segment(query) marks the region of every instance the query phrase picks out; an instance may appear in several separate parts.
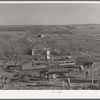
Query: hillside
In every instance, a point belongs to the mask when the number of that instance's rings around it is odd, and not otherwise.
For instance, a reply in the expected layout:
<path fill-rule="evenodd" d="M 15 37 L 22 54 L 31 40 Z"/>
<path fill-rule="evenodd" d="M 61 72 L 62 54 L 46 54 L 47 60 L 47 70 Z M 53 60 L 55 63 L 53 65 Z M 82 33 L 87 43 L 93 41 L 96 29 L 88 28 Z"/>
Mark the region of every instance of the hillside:
<path fill-rule="evenodd" d="M 15 26 L 17 25 L 11 26 L 0 26 L 0 35 L 5 34 L 5 35 L 8 34 L 12 36 L 12 40 L 18 45 L 22 48 L 25 49 L 31 48 L 33 43 L 34 44 L 40 42 L 45 42 L 49 47 L 53 49 L 56 48 L 61 49 L 64 53 L 65 51 L 69 51 L 73 52 L 74 55 L 90 55 L 99 56 L 100 52 L 100 25 L 98 24 L 85 24 L 81 25 L 37 25 L 31 26 L 33 25 L 26 26 L 28 25 L 23 25 Z M 47 36 L 53 36 L 51 37 L 47 37 L 41 38 L 37 37 L 39 34 L 43 34 Z M 54 35 L 56 34 L 57 36 Z M 61 35 L 63 34 L 64 36 Z"/>

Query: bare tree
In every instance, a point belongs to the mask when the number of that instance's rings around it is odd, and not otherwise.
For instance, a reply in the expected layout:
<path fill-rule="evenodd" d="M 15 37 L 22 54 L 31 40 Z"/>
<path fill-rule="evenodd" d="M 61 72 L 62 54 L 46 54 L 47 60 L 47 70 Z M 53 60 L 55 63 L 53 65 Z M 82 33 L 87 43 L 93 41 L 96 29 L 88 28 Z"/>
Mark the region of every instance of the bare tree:
<path fill-rule="evenodd" d="M 0 55 L 2 55 L 2 58 L 7 61 L 9 61 L 9 60 L 13 62 L 15 65 L 19 62 L 21 61 L 22 56 L 21 52 L 22 54 L 21 49 L 18 45 L 15 45 L 13 41 L 7 41 L 4 39 L 0 39 L 0 51 L 1 49 Z"/>
<path fill-rule="evenodd" d="M 10 34 L 1 34 L 1 36 L 0 37 L 6 40 L 7 41 L 8 41 L 13 38 L 12 37 Z"/>

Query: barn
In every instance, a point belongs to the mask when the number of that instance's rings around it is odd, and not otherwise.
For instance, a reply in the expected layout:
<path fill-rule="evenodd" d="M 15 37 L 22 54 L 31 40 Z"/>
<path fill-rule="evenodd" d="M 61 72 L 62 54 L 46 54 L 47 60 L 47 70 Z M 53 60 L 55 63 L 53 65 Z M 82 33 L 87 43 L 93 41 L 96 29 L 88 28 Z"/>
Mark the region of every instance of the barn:
<path fill-rule="evenodd" d="M 49 47 L 46 43 L 40 42 L 33 45 L 33 47 L 34 50 L 41 50 L 41 51 L 45 49 L 51 49 Z"/>
<path fill-rule="evenodd" d="M 80 57 L 76 58 L 76 65 L 83 65 L 85 67 L 91 67 L 93 63 L 93 59 L 92 58 L 88 56 L 83 56 L 85 57 Z"/>
<path fill-rule="evenodd" d="M 32 50 L 32 54 L 35 58 L 36 60 L 36 58 L 40 60 L 44 59 L 45 60 L 49 59 L 50 57 L 50 50 L 49 46 L 45 43 L 37 43 L 33 46 Z"/>

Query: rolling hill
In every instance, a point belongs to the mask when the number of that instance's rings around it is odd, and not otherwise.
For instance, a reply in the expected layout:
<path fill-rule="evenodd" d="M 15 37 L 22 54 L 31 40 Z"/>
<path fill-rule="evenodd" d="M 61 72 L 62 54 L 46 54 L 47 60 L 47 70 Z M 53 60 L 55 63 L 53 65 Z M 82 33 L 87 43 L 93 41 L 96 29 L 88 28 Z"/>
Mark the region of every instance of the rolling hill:
<path fill-rule="evenodd" d="M 75 55 L 80 54 L 92 55 L 99 56 L 100 52 L 100 25 L 98 24 L 83 24 L 79 25 L 28 25 L 23 25 L 15 26 L 17 25 L 11 26 L 0 26 L 0 35 L 3 34 L 9 34 L 11 35 L 14 42 L 19 45 L 22 46 L 28 47 L 29 45 L 30 44 L 32 45 L 32 43 L 30 43 L 31 42 L 26 40 L 30 40 L 29 39 L 33 41 L 33 44 L 35 44 L 37 42 L 44 42 L 52 48 L 56 48 L 61 49 L 64 51 L 70 51 L 74 53 Z M 51 35 L 53 36 L 48 38 L 47 37 L 43 38 L 38 38 L 37 36 L 38 34 Z M 53 37 L 54 34 L 58 34 L 58 37 Z M 61 34 L 65 34 L 67 36 L 62 37 Z"/>

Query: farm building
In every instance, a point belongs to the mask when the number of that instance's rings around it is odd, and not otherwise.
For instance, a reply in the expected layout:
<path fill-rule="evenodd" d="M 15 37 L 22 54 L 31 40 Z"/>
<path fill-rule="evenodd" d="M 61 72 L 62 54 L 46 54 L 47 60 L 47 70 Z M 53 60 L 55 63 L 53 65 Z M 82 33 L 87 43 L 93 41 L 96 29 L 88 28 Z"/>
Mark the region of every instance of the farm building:
<path fill-rule="evenodd" d="M 34 61 L 29 61 L 25 62 L 22 64 L 22 68 L 23 70 L 27 69 L 31 69 L 38 68 L 48 67 L 48 62 L 46 61 L 36 61 L 32 60 Z"/>
<path fill-rule="evenodd" d="M 35 69 L 25 69 L 18 72 L 17 72 L 17 74 L 20 77 L 24 76 L 24 77 L 26 76 L 34 79 L 34 78 L 39 78 L 40 77 L 40 73 L 41 71 L 47 70 L 49 75 L 49 77 L 52 76 L 53 74 L 58 74 L 58 75 L 60 74 L 61 75 L 61 74 L 64 74 L 62 73 L 61 69 L 59 69 L 57 70 L 56 68 L 53 68 L 53 69 L 51 68 L 51 69 L 49 69 L 47 68 L 47 69 L 45 67 L 42 67 L 42 68 L 35 68 Z M 52 69 L 52 70 L 51 69 Z"/>
<path fill-rule="evenodd" d="M 47 67 L 49 65 L 47 61 L 32 61 L 32 67 L 37 67 L 35 68 L 40 67 L 40 68 L 43 67 Z"/>
<path fill-rule="evenodd" d="M 40 34 L 36 37 L 45 37 L 44 34 Z"/>
<path fill-rule="evenodd" d="M 35 69 L 25 69 L 18 72 L 17 75 L 22 76 L 31 76 L 36 77 L 34 76 L 39 76 L 39 72 L 42 70 L 44 70 L 44 68 L 37 68 Z"/>
<path fill-rule="evenodd" d="M 50 49 L 48 45 L 46 43 L 40 42 L 38 44 L 37 42 L 34 46 L 33 44 L 33 49 L 36 50 L 41 50 L 41 51 L 46 49 Z"/>
<path fill-rule="evenodd" d="M 49 46 L 45 43 L 38 43 L 34 45 L 32 49 L 32 55 L 38 56 L 38 58 L 41 58 L 43 55 L 45 59 L 50 59 L 50 50 Z"/>
<path fill-rule="evenodd" d="M 93 61 L 91 57 L 86 57 L 88 56 L 84 57 L 80 57 L 76 58 L 76 63 L 77 65 L 81 65 L 89 67 L 90 66 L 91 67 L 93 63 Z"/>

